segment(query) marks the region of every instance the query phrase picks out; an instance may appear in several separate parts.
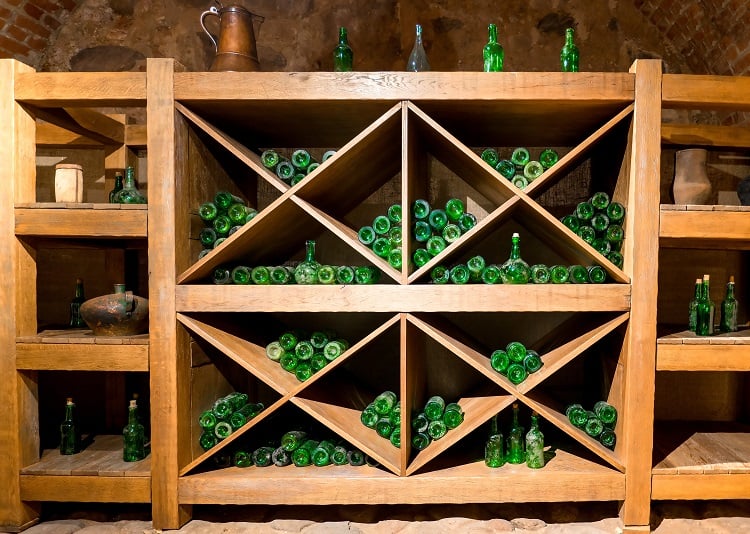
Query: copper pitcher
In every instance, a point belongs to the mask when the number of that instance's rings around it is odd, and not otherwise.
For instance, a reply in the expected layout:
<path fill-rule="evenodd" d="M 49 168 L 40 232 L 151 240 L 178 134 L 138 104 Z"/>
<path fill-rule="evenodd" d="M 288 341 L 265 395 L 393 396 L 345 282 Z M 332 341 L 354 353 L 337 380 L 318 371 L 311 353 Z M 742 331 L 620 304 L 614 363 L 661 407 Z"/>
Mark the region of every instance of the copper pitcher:
<path fill-rule="evenodd" d="M 216 4 L 220 7 L 213 6 L 201 14 L 200 22 L 202 27 L 215 46 L 216 54 L 209 71 L 260 71 L 260 67 L 257 52 L 255 34 L 253 24 L 256 20 L 259 24 L 263 22 L 264 18 L 254 14 L 241 6 L 235 5 L 225 7 L 217 0 Z M 209 16 L 217 16 L 220 22 L 218 39 L 205 27 L 205 19 Z"/>

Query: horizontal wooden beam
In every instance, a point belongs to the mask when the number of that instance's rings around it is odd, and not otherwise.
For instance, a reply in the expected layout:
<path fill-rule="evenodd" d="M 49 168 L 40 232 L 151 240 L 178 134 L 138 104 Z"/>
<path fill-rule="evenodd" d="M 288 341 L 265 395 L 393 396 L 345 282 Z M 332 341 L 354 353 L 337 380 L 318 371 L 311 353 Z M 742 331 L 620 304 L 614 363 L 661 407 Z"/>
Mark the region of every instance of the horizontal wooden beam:
<path fill-rule="evenodd" d="M 41 107 L 75 107 L 79 106 L 92 107 L 145 106 L 146 98 L 146 74 L 137 72 L 56 72 L 52 73 L 28 73 L 20 75 L 16 78 L 15 97 L 17 101 Z"/>
<path fill-rule="evenodd" d="M 750 77 L 742 76 L 731 77 L 727 76 L 701 75 L 676 75 L 664 74 L 662 82 L 662 107 L 668 108 L 726 110 L 737 111 L 750 111 Z"/>
<path fill-rule="evenodd" d="M 737 126 L 702 125 L 696 124 L 662 124 L 661 133 L 662 143 L 676 145 L 704 146 L 734 148 L 740 148 L 744 149 L 750 145 L 750 128 Z"/>

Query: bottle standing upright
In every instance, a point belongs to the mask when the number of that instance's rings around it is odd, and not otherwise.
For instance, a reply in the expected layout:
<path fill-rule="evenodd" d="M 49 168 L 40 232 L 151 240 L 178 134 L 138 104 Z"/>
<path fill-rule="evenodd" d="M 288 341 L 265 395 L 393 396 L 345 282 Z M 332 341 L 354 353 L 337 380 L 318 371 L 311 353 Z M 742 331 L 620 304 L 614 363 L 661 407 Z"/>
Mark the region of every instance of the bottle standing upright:
<path fill-rule="evenodd" d="M 339 41 L 333 52 L 334 72 L 348 72 L 353 70 L 353 52 L 348 42 L 346 27 L 339 27 Z"/>
<path fill-rule="evenodd" d="M 64 419 L 60 426 L 60 432 L 61 436 L 60 445 L 60 454 L 65 455 L 71 455 L 80 452 L 80 433 L 75 418 L 75 405 L 70 397 L 66 399 L 65 415 Z"/>
<path fill-rule="evenodd" d="M 408 59 L 406 67 L 406 70 L 412 72 L 417 72 L 430 71 L 430 65 L 425 50 L 423 46 L 422 31 L 421 25 L 417 24 L 416 29 L 415 43 Z"/>
<path fill-rule="evenodd" d="M 544 452 L 544 436 L 538 425 L 538 415 L 534 411 L 531 416 L 531 427 L 526 436 L 526 463 L 528 467 L 536 469 L 544 467 L 545 463 Z"/>
<path fill-rule="evenodd" d="M 78 278 L 76 281 L 76 286 L 74 296 L 70 303 L 70 313 L 69 326 L 75 328 L 85 328 L 86 324 L 80 313 L 80 307 L 85 301 L 83 283 L 82 279 Z"/>
<path fill-rule="evenodd" d="M 113 189 L 109 193 L 109 203 L 116 203 L 116 197 L 117 193 L 123 189 L 123 176 L 122 172 L 118 171 L 115 174 L 115 183 Z"/>
<path fill-rule="evenodd" d="M 698 304 L 701 298 L 702 290 L 702 281 L 699 277 L 695 282 L 694 292 L 694 296 L 689 305 L 689 320 L 688 322 L 689 330 L 696 333 L 697 325 L 697 314 Z"/>
<path fill-rule="evenodd" d="M 512 424 L 508 438 L 508 445 L 506 455 L 506 461 L 511 464 L 522 464 L 525 460 L 523 427 L 519 423 L 518 419 L 519 409 L 518 403 L 512 403 L 513 417 Z"/>
<path fill-rule="evenodd" d="M 497 40 L 497 28 L 495 24 L 491 23 L 488 27 L 488 33 L 489 35 L 488 42 L 483 49 L 483 68 L 484 72 L 500 72 L 503 70 L 504 56 L 504 50 Z M 493 166 L 497 164 L 496 160 Z"/>
<path fill-rule="evenodd" d="M 131 400 L 129 404 L 128 413 L 128 422 L 123 431 L 123 460 L 126 462 L 134 462 L 144 459 L 146 455 L 145 442 L 145 431 L 144 426 L 138 421 L 138 410 L 136 400 Z"/>
<path fill-rule="evenodd" d="M 574 42 L 574 28 L 566 28 L 565 43 L 561 51 L 560 57 L 561 71 L 564 72 L 579 72 L 579 51 Z"/>
<path fill-rule="evenodd" d="M 734 276 L 730 276 L 729 280 L 727 284 L 725 297 L 721 304 L 720 331 L 725 333 L 737 331 L 737 301 L 734 294 Z"/>

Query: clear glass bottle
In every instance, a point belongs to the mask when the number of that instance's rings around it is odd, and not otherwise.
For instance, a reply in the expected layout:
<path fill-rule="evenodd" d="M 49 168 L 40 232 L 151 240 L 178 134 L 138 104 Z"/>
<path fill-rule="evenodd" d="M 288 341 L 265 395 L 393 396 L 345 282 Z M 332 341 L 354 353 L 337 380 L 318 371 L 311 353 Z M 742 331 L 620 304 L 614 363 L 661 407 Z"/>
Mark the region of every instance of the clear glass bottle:
<path fill-rule="evenodd" d="M 729 280 L 727 284 L 725 297 L 721 304 L 720 329 L 721 332 L 733 332 L 737 331 L 737 309 L 738 305 L 735 297 L 734 290 L 735 289 L 734 276 L 730 276 Z"/>
<path fill-rule="evenodd" d="M 406 71 L 417 72 L 430 71 L 430 65 L 423 45 L 422 30 L 421 24 L 417 24 L 415 30 L 415 42 L 407 62 Z"/>
<path fill-rule="evenodd" d="M 61 437 L 59 450 L 61 455 L 71 455 L 80 452 L 80 434 L 75 415 L 75 405 L 72 398 L 67 398 L 66 402 L 64 419 L 60 426 L 60 433 Z"/>
<path fill-rule="evenodd" d="M 306 257 L 304 261 L 297 265 L 294 272 L 294 277 L 297 284 L 315 284 L 317 281 L 317 272 L 320 266 L 320 265 L 315 259 L 315 240 L 308 240 L 306 243 Z"/>
<path fill-rule="evenodd" d="M 512 234 L 512 245 L 509 259 L 501 265 L 501 275 L 504 284 L 524 284 L 528 283 L 531 275 L 529 265 L 521 258 L 520 247 L 520 237 L 518 233 Z"/>
<path fill-rule="evenodd" d="M 488 27 L 488 41 L 483 50 L 483 72 L 500 72 L 503 70 L 504 56 L 504 48 L 498 43 L 497 36 L 497 28 L 495 24 L 491 23 Z"/>
<path fill-rule="evenodd" d="M 137 187 L 135 180 L 135 172 L 133 167 L 127 167 L 125 173 L 125 179 L 123 187 L 114 197 L 114 203 L 131 204 L 146 204 L 146 199 L 140 192 Z"/>
<path fill-rule="evenodd" d="M 565 43 L 561 51 L 560 56 L 561 72 L 579 72 L 579 52 L 578 48 L 574 42 L 574 28 L 567 28 L 565 34 Z"/>
<path fill-rule="evenodd" d="M 145 438 L 145 431 L 144 427 L 138 420 L 138 409 L 136 400 L 130 400 L 128 411 L 128 422 L 123 431 L 123 461 L 128 462 L 140 461 L 146 457 Z"/>
<path fill-rule="evenodd" d="M 334 72 L 348 72 L 353 70 L 353 51 L 348 42 L 347 31 L 345 27 L 339 27 L 339 38 L 338 45 L 334 48 L 333 52 Z"/>
<path fill-rule="evenodd" d="M 76 279 L 76 284 L 74 296 L 69 305 L 70 310 L 69 317 L 69 326 L 73 328 L 84 328 L 87 326 L 80 313 L 80 306 L 85 302 L 83 282 L 81 278 Z"/>
<path fill-rule="evenodd" d="M 529 468 L 537 469 L 544 467 L 545 462 L 544 453 L 544 436 L 539 428 L 537 412 L 532 412 L 531 417 L 531 427 L 526 436 L 526 463 Z"/>
<path fill-rule="evenodd" d="M 116 196 L 123 188 L 123 176 L 122 172 L 117 171 L 115 174 L 115 181 L 113 189 L 109 193 L 109 203 L 116 203 Z"/>

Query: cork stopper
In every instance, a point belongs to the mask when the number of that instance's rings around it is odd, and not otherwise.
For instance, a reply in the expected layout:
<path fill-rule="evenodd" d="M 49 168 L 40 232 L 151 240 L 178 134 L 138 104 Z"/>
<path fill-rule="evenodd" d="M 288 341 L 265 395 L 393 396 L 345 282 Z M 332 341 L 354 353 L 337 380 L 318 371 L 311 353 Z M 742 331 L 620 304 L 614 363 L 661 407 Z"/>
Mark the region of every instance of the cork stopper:
<path fill-rule="evenodd" d="M 129 407 L 132 408 L 137 408 L 137 401 L 134 399 L 129 401 Z"/>
<path fill-rule="evenodd" d="M 730 275 L 729 279 L 729 283 L 734 284 L 734 275 Z"/>
<path fill-rule="evenodd" d="M 66 400 L 66 405 L 72 405 L 73 403 L 73 401 L 71 397 L 67 397 Z"/>
<path fill-rule="evenodd" d="M 512 235 L 513 238 L 519 238 L 520 236 L 521 235 L 517 232 L 514 232 Z"/>
<path fill-rule="evenodd" d="M 697 278 L 695 282 L 696 284 L 700 284 L 702 281 L 702 279 L 701 278 Z"/>

